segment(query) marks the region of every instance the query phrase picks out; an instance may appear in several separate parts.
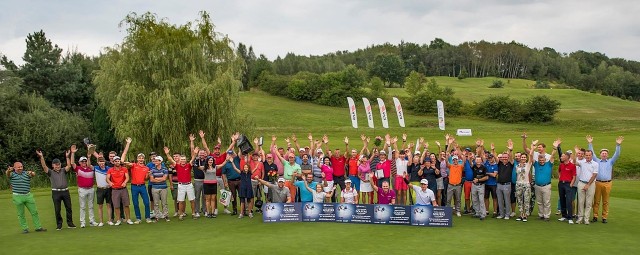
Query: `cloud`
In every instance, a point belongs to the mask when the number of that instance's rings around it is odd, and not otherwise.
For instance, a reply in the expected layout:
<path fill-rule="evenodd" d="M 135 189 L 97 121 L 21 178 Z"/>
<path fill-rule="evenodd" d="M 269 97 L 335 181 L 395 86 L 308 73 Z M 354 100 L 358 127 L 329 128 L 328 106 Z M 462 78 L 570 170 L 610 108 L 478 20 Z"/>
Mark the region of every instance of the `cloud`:
<path fill-rule="evenodd" d="M 635 16 L 640 10 L 640 6 L 633 1 L 610 0 L 534 1 L 515 0 L 459 1 L 414 0 L 410 1 L 344 1 L 332 0 L 320 1 L 300 0 L 278 1 L 114 1 L 2 1 L 0 7 L 7 15 L 0 16 L 0 51 L 19 64 L 25 49 L 24 40 L 27 34 L 43 29 L 51 40 L 64 49 L 74 48 L 91 55 L 97 55 L 103 47 L 120 43 L 125 34 L 117 25 L 131 10 L 140 13 L 149 11 L 166 18 L 172 23 L 182 24 L 197 18 L 199 10 L 209 11 L 218 31 L 228 35 L 237 43 L 241 42 L 253 46 L 256 54 L 264 54 L 271 59 L 291 52 L 304 55 L 318 55 L 341 50 L 354 50 L 374 44 L 389 42 L 396 44 L 402 40 L 421 44 L 428 43 L 437 37 L 453 44 L 458 44 L 467 41 L 516 41 L 535 48 L 551 47 L 561 52 L 570 52 L 580 50 L 601 52 L 610 57 L 619 57 L 640 61 L 640 52 L 635 49 L 640 43 L 640 27 Z"/>

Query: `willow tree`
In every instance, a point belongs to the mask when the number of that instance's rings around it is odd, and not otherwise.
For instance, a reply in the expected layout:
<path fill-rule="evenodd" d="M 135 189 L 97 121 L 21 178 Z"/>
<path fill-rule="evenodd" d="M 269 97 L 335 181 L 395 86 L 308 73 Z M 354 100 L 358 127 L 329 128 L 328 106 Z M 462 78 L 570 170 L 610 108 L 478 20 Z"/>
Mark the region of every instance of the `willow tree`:
<path fill-rule="evenodd" d="M 242 59 L 235 54 L 232 41 L 226 36 L 214 30 L 215 26 L 206 12 L 201 12 L 198 20 L 181 25 L 169 24 L 166 19 L 159 19 L 155 14 L 147 13 L 140 15 L 131 12 L 119 25 L 126 28 L 127 34 L 122 43 L 107 49 L 100 61 L 100 69 L 93 80 L 96 85 L 96 98 L 107 111 L 116 135 L 121 141 L 126 137 L 133 137 L 132 149 L 136 151 L 159 150 L 164 144 L 177 149 L 186 149 L 187 134 L 205 130 L 209 139 L 219 137 L 228 140 L 231 133 L 241 127 L 246 127 L 244 118 L 239 115 L 238 91 L 240 86 Z"/>

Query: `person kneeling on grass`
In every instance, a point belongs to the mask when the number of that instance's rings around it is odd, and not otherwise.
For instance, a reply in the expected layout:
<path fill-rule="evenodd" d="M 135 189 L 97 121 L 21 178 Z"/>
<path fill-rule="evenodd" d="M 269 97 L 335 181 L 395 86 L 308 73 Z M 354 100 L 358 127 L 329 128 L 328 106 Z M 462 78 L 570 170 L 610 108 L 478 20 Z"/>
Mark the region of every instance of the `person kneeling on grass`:
<path fill-rule="evenodd" d="M 390 189 L 389 185 L 390 186 L 388 181 L 383 181 L 382 184 L 382 188 L 378 187 L 375 182 L 372 182 L 373 190 L 377 193 L 378 199 L 377 203 L 380 204 L 388 204 L 392 205 L 395 204 L 396 200 L 396 195 L 394 191 Z M 371 177 L 373 178 L 375 174 L 371 173 Z"/>
<path fill-rule="evenodd" d="M 352 187 L 352 183 L 351 179 L 346 179 L 345 182 L 346 187 L 345 188 L 341 193 L 341 203 L 356 204 L 358 204 L 358 191 L 354 188 Z"/>
<path fill-rule="evenodd" d="M 238 218 L 241 219 L 248 209 L 249 213 L 248 214 L 249 218 L 253 218 L 253 212 L 252 214 L 253 206 L 253 194 L 251 182 L 251 171 L 249 171 L 250 165 L 244 163 L 242 171 L 233 164 L 234 170 L 240 174 L 240 179 L 239 196 L 241 204 L 240 211 Z M 231 160 L 230 156 L 228 160 Z"/>
<path fill-rule="evenodd" d="M 321 184 L 316 184 L 314 189 L 311 188 L 306 181 L 306 178 L 303 174 L 303 181 L 306 189 L 313 194 L 313 202 L 316 203 L 323 203 L 325 200 L 325 198 L 331 198 L 335 189 L 335 185 L 327 192 L 325 192 L 325 190 Z M 326 184 L 326 180 L 324 180 L 325 186 Z"/>
<path fill-rule="evenodd" d="M 416 192 L 416 198 L 415 205 L 429 205 L 438 206 L 436 201 L 436 197 L 431 189 L 427 188 L 429 183 L 427 179 L 422 179 L 420 182 L 420 186 L 418 186 L 411 184 L 408 178 L 408 174 L 405 174 L 403 179 L 406 184 Z"/>
<path fill-rule="evenodd" d="M 272 202 L 275 203 L 291 203 L 292 201 L 291 194 L 287 186 L 286 188 L 284 184 L 285 183 L 285 179 L 281 177 L 277 180 L 277 185 L 272 184 L 266 181 L 261 179 L 257 179 L 260 183 L 268 187 L 269 190 L 272 194 Z M 313 176 L 310 174 L 308 174 L 308 176 Z"/>

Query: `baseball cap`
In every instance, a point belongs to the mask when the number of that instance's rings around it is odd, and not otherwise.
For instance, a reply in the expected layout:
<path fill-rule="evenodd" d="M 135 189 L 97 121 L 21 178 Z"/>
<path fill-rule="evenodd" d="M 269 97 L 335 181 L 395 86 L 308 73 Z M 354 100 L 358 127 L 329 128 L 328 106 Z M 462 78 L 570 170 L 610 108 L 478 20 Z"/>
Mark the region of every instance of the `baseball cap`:
<path fill-rule="evenodd" d="M 299 148 L 299 150 L 300 152 L 304 152 L 306 150 L 303 148 Z"/>
<path fill-rule="evenodd" d="M 273 155 L 272 154 L 268 154 L 267 153 L 266 158 L 273 158 Z"/>
<path fill-rule="evenodd" d="M 421 152 L 417 150 L 413 153 L 416 154 L 420 155 L 421 153 Z"/>
<path fill-rule="evenodd" d="M 323 153 L 323 150 L 320 148 L 319 148 L 315 151 L 318 153 Z"/>
<path fill-rule="evenodd" d="M 605 148 L 604 148 L 600 150 L 600 152 L 607 151 L 605 152 L 609 152 L 609 150 Z"/>
<path fill-rule="evenodd" d="M 145 154 L 141 153 L 140 153 L 136 156 L 138 157 L 142 157 L 140 156 L 145 157 Z"/>
<path fill-rule="evenodd" d="M 59 164 L 62 162 L 60 160 L 56 158 L 57 159 L 53 159 L 52 164 Z"/>
<path fill-rule="evenodd" d="M 219 149 L 222 147 L 220 146 L 222 145 L 218 144 L 214 146 L 214 149 Z"/>
<path fill-rule="evenodd" d="M 255 150 L 252 154 L 252 156 L 257 156 L 260 154 L 256 151 Z"/>
<path fill-rule="evenodd" d="M 279 178 L 278 178 L 277 182 L 285 182 L 285 179 L 281 177 Z"/>
<path fill-rule="evenodd" d="M 233 150 L 229 150 L 225 153 L 230 154 L 234 154 L 234 151 Z"/>
<path fill-rule="evenodd" d="M 428 184 L 428 180 L 427 179 L 423 179 L 419 182 L 422 184 Z"/>
<path fill-rule="evenodd" d="M 87 157 L 83 156 L 81 158 L 80 156 L 79 162 L 86 161 L 88 160 Z"/>
<path fill-rule="evenodd" d="M 120 160 L 122 159 L 118 156 L 114 156 L 113 158 L 114 162 L 116 160 Z"/>
<path fill-rule="evenodd" d="M 463 150 L 471 152 L 472 151 L 471 148 L 468 147 Z"/>
<path fill-rule="evenodd" d="M 152 152 L 149 153 L 149 155 L 159 155 L 157 153 L 152 151 Z"/>
<path fill-rule="evenodd" d="M 379 154 L 384 155 L 386 155 L 386 151 L 383 150 L 379 152 Z"/>
<path fill-rule="evenodd" d="M 163 161 L 163 158 L 160 156 L 156 156 L 155 159 L 161 162 Z"/>
<path fill-rule="evenodd" d="M 349 179 L 347 179 L 346 178 L 345 183 L 351 183 L 353 182 Z"/>
<path fill-rule="evenodd" d="M 459 157 L 455 155 L 453 156 L 452 157 L 453 160 L 457 160 L 458 158 Z"/>
<path fill-rule="evenodd" d="M 494 155 L 493 154 L 489 154 L 488 153 L 487 158 L 494 158 Z"/>
<path fill-rule="evenodd" d="M 431 162 L 431 159 L 428 157 L 424 159 L 423 162 L 423 163 L 427 162 Z"/>

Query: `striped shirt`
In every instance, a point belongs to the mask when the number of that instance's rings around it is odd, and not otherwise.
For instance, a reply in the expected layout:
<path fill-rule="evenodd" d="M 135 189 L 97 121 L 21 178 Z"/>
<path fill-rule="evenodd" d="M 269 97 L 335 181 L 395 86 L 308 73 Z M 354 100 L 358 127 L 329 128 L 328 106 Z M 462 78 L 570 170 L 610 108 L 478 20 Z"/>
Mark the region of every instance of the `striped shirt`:
<path fill-rule="evenodd" d="M 98 187 L 105 188 L 109 187 L 109 186 L 106 180 L 106 176 L 108 171 L 110 167 L 106 166 L 104 167 L 106 168 L 102 169 L 98 166 L 94 166 L 94 168 L 96 184 Z"/>
<path fill-rule="evenodd" d="M 28 194 L 30 191 L 30 184 L 31 176 L 26 172 L 28 171 L 23 171 L 20 173 L 18 173 L 14 171 L 10 173 L 10 183 L 12 188 L 12 192 L 14 193 L 21 194 Z"/>
<path fill-rule="evenodd" d="M 168 171 L 166 167 L 162 166 L 161 165 L 161 169 L 157 169 L 154 165 L 150 172 L 150 175 L 154 178 L 161 178 L 165 175 L 169 176 L 168 175 Z M 151 185 L 153 189 L 164 189 L 168 188 L 166 180 L 164 181 L 158 182 L 154 182 L 150 181 Z"/>

